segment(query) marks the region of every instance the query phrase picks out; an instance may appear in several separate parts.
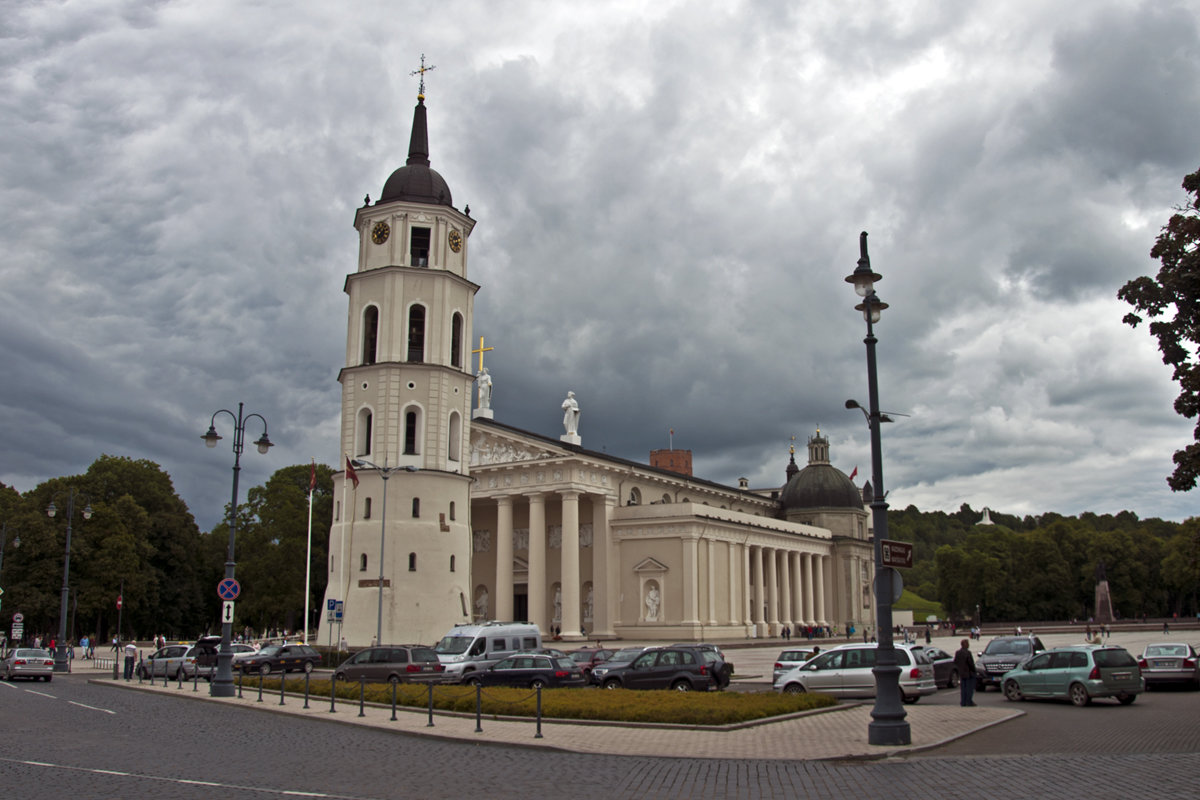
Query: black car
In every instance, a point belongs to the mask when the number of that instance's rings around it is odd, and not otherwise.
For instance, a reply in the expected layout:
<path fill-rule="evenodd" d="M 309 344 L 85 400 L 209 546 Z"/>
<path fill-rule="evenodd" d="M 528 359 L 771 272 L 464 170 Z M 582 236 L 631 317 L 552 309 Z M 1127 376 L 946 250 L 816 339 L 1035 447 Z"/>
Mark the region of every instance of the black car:
<path fill-rule="evenodd" d="M 714 685 L 719 691 L 729 686 L 734 669 L 733 664 L 728 661 L 724 653 L 717 645 L 710 643 L 676 643 L 671 647 L 692 647 L 701 651 L 708 663 L 714 667 Z"/>
<path fill-rule="evenodd" d="M 978 691 L 985 691 L 988 686 L 995 686 L 999 691 L 1003 675 L 1017 666 L 1033 655 L 1046 649 L 1040 639 L 1035 636 L 1022 635 L 996 637 L 989 642 L 984 650 L 975 660 L 976 670 L 976 687 Z"/>
<path fill-rule="evenodd" d="M 718 658 L 715 662 L 705 658 L 705 651 L 693 646 L 681 647 L 651 647 L 625 665 L 615 665 L 604 672 L 599 684 L 608 689 L 626 688 L 631 689 L 671 689 L 679 691 L 706 690 L 718 686 L 717 674 L 725 664 Z"/>
<path fill-rule="evenodd" d="M 477 673 L 477 682 L 484 686 L 504 686 L 537 688 L 580 687 L 586 684 L 582 670 L 578 664 L 569 657 L 557 657 L 549 655 L 530 653 L 522 653 L 503 659 L 482 672 Z"/>
<path fill-rule="evenodd" d="M 955 688 L 959 686 L 960 678 L 958 671 L 955 667 L 953 655 L 934 645 L 923 645 L 922 648 L 933 665 L 935 682 L 939 688 Z"/>
<path fill-rule="evenodd" d="M 285 672 L 297 670 L 309 673 L 321 662 L 321 655 L 308 645 L 299 644 L 268 645 L 255 653 L 236 660 L 233 664 L 243 673 L 259 673 L 266 675 L 274 671 Z"/>

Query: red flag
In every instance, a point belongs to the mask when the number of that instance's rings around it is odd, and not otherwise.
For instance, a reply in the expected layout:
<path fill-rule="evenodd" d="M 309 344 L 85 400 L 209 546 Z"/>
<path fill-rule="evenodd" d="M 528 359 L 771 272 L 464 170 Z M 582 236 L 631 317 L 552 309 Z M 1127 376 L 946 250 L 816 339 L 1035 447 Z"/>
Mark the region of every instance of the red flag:
<path fill-rule="evenodd" d="M 312 460 L 310 475 L 310 481 L 309 490 L 311 494 L 315 489 L 316 484 L 316 480 L 315 459 Z"/>
<path fill-rule="evenodd" d="M 858 469 L 856 465 L 849 477 L 852 481 L 854 478 L 857 475 Z"/>
<path fill-rule="evenodd" d="M 350 459 L 346 456 L 346 476 L 352 481 L 355 488 L 358 489 L 359 481 Z"/>

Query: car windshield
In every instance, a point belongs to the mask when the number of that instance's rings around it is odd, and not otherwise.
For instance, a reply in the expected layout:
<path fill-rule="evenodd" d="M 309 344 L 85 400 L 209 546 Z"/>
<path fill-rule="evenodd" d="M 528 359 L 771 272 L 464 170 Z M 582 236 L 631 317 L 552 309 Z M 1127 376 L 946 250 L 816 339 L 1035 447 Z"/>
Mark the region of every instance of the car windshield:
<path fill-rule="evenodd" d="M 1187 645 L 1150 645 L 1146 647 L 1145 654 L 1148 657 L 1161 657 L 1166 656 L 1187 657 Z"/>
<path fill-rule="evenodd" d="M 446 636 L 436 645 L 435 650 L 437 654 L 456 655 L 464 653 L 473 641 L 473 637 L 457 636 Z"/>
<path fill-rule="evenodd" d="M 1028 640 L 994 640 L 988 644 L 983 655 L 1001 655 L 1005 654 L 1028 655 L 1033 651 Z"/>
<path fill-rule="evenodd" d="M 282 650 L 282 646 L 276 645 L 270 645 L 272 646 L 267 646 L 258 651 L 258 655 L 263 656 L 273 656 L 278 654 Z"/>
<path fill-rule="evenodd" d="M 51 656 L 47 651 L 39 649 L 21 649 L 14 652 L 14 657 L 21 658 L 48 658 Z"/>

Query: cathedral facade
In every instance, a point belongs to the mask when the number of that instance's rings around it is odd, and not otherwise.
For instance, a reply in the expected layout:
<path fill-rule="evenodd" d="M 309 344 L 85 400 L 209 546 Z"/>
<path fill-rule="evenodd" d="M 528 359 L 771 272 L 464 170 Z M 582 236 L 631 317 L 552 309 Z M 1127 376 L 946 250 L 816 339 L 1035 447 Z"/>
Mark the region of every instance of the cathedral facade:
<path fill-rule="evenodd" d="M 408 161 L 389 177 L 378 200 L 358 208 L 354 223 L 359 236 L 358 269 L 345 280 L 349 304 L 345 366 L 341 371 L 343 472 L 335 476 L 335 514 L 330 532 L 326 609 L 317 638 L 361 647 L 373 641 L 434 643 L 456 624 L 485 620 L 527 620 L 567 640 L 606 638 L 676 641 L 751 638 L 777 635 L 784 627 L 870 625 L 873 567 L 871 532 L 860 489 L 829 461 L 829 441 L 818 433 L 808 441 L 808 466 L 787 465 L 784 486 L 763 490 L 725 486 L 692 476 L 689 451 L 656 451 L 648 465 L 585 449 L 570 395 L 563 405 L 565 434 L 555 438 L 506 426 L 490 406 L 491 376 L 470 370 L 474 294 L 479 287 L 467 279 L 468 240 L 475 220 L 453 206 L 449 186 L 430 165 L 423 91 L 414 112 Z"/>

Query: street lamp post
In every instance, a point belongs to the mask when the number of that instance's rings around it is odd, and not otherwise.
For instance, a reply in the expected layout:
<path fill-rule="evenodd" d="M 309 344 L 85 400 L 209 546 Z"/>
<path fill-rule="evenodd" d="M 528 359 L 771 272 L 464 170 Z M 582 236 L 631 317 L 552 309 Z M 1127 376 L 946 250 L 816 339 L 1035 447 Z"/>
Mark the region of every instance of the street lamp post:
<path fill-rule="evenodd" d="M 70 667 L 67 649 L 67 622 L 69 589 L 68 585 L 73 516 L 76 491 L 74 487 L 69 487 L 66 514 L 67 522 L 62 586 L 61 595 L 59 628 L 54 657 L 53 672 L 68 672 Z M 84 520 L 91 519 L 92 510 L 86 495 L 81 495 L 86 503 L 81 513 Z M 58 512 L 53 498 L 47 508 L 47 515 L 53 519 Z"/>
<path fill-rule="evenodd" d="M 210 428 L 202 437 L 208 447 L 213 448 L 222 437 L 217 434 L 214 421 L 219 414 L 228 414 L 235 422 L 233 449 L 235 460 L 233 467 L 232 496 L 229 517 L 229 532 L 225 578 L 231 581 L 235 576 L 235 547 L 240 457 L 244 447 L 245 423 L 256 416 L 262 423 L 265 429 L 259 439 L 254 442 L 260 454 L 266 454 L 273 443 L 268 439 L 266 418 L 256 413 L 243 416 L 243 403 L 239 403 L 237 414 L 225 409 L 215 412 L 210 421 Z M 231 666 L 233 655 L 231 646 L 233 615 L 223 613 L 221 643 L 217 658 L 217 671 L 210 688 L 210 695 L 216 697 L 232 697 L 235 693 Z"/>
<path fill-rule="evenodd" d="M 873 327 L 888 306 L 878 298 L 872 286 L 883 277 L 872 271 L 867 249 L 867 233 L 860 233 L 860 256 L 855 271 L 844 280 L 852 284 L 863 302 L 855 308 L 862 312 L 867 325 L 866 344 L 869 392 L 869 411 L 868 418 L 871 438 L 873 495 L 871 503 L 872 514 L 876 599 L 876 623 L 878 638 L 875 666 L 876 698 L 868 733 L 869 744 L 889 746 L 911 744 L 911 730 L 904 711 L 899 686 L 900 670 L 893 641 L 892 605 L 893 599 L 893 570 L 883 566 L 882 541 L 887 538 L 887 505 L 883 481 L 880 427 L 884 418 L 879 409 L 875 337 Z M 847 407 L 857 407 L 855 401 L 847 401 Z"/>
<path fill-rule="evenodd" d="M 381 525 L 381 537 L 379 563 L 378 601 L 376 644 L 383 644 L 382 633 L 382 621 L 384 574 L 384 550 L 386 530 L 387 482 L 391 475 L 401 469 L 412 472 L 418 469 L 412 466 L 404 466 L 382 467 L 364 459 L 351 460 L 351 465 L 356 468 L 369 467 L 378 471 L 383 482 L 383 495 Z"/>
<path fill-rule="evenodd" d="M 2 575 L 4 553 L 7 543 L 7 521 L 0 525 L 0 575 Z M 18 534 L 13 541 L 14 548 L 19 548 L 20 544 L 20 538 Z M 3 584 L 0 584 L 1 589 Z"/>

